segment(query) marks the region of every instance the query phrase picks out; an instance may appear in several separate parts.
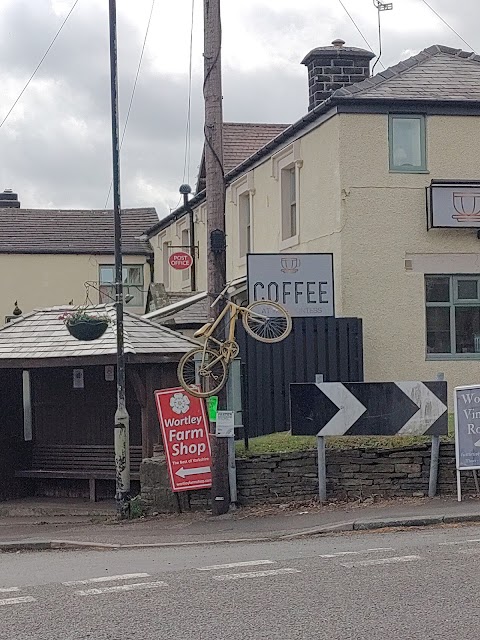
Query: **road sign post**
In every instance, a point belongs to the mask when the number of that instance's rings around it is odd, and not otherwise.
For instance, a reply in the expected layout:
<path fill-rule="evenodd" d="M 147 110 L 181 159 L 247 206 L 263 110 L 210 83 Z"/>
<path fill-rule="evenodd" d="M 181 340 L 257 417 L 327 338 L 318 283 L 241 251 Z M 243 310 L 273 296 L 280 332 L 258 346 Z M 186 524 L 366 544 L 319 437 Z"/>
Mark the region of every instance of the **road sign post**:
<path fill-rule="evenodd" d="M 440 444 L 440 435 L 432 435 L 431 454 L 430 470 L 429 485 L 429 497 L 433 497 L 436 495 L 438 475 L 439 456 Z M 444 373 L 437 373 L 437 380 L 441 381 L 444 380 Z"/>
<path fill-rule="evenodd" d="M 326 502 L 327 497 L 326 478 L 326 462 L 325 439 L 323 436 L 317 435 L 317 467 L 319 486 L 319 498 L 320 502 Z M 320 384 L 324 382 L 324 374 L 315 374 L 315 383 Z"/>
<path fill-rule="evenodd" d="M 462 501 L 461 480 L 461 471 L 472 470 L 477 493 L 479 493 L 477 471 L 480 467 L 480 385 L 455 387 L 454 402 L 455 432 L 456 466 L 457 482 L 457 495 L 458 501 Z"/>
<path fill-rule="evenodd" d="M 209 429 L 203 400 L 187 394 L 181 387 L 154 392 L 172 489 L 175 492 L 210 488 L 212 483 Z"/>
<path fill-rule="evenodd" d="M 448 433 L 447 394 L 447 385 L 446 381 L 420 382 L 408 382 L 360 383 L 342 383 L 338 382 L 324 383 L 294 383 L 290 385 L 291 429 L 292 435 L 317 435 L 317 443 L 319 483 L 319 500 L 326 500 L 326 474 L 324 437 L 328 435 L 339 436 L 365 436 L 422 435 L 439 436 Z M 480 446 L 480 405 L 479 407 L 479 448 Z"/>
<path fill-rule="evenodd" d="M 228 466 L 230 493 L 230 499 L 233 504 L 236 504 L 237 500 L 236 466 L 235 455 L 235 443 L 234 439 L 235 419 L 235 411 L 218 411 L 216 417 L 215 433 L 216 437 L 228 438 Z"/>

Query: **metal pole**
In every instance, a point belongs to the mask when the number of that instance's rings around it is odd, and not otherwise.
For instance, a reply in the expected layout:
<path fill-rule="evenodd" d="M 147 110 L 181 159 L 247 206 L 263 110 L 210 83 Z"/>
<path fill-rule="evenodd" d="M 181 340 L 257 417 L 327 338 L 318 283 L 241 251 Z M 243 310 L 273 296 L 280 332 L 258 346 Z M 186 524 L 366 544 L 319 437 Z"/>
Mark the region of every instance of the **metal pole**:
<path fill-rule="evenodd" d="M 220 0 L 204 0 L 204 84 L 203 88 L 205 105 L 205 149 L 208 252 L 207 257 L 207 288 L 211 304 L 225 285 L 226 279 L 225 210 L 225 188 L 223 162 L 223 145 L 222 141 L 223 127 L 221 60 L 221 23 Z M 212 515 L 221 515 L 227 513 L 229 509 L 228 446 L 225 438 L 218 438 L 213 434 L 211 439 L 212 447 Z M 221 390 L 219 394 L 220 407 L 224 407 L 226 398 L 225 390 Z M 220 304 L 210 311 L 215 319 L 223 308 Z"/>
<path fill-rule="evenodd" d="M 317 460 L 318 468 L 319 490 L 319 500 L 322 502 L 326 502 L 327 497 L 326 482 L 326 466 L 325 443 L 325 438 L 322 436 L 317 436 Z"/>
<path fill-rule="evenodd" d="M 432 436 L 431 454 L 430 471 L 429 486 L 429 490 L 428 494 L 430 498 L 434 497 L 436 495 L 437 489 L 438 472 L 439 460 L 440 438 L 439 436 Z M 444 380 L 444 374 L 444 372 L 437 373 L 436 379 L 440 381 Z"/>
<path fill-rule="evenodd" d="M 227 438 L 228 444 L 229 473 L 230 499 L 234 506 L 237 502 L 237 488 L 236 465 L 235 438 L 233 437 L 231 438 Z"/>
<path fill-rule="evenodd" d="M 325 440 L 324 436 L 317 436 L 317 463 L 318 469 L 319 491 L 319 500 L 322 502 L 326 502 L 327 497 L 326 478 L 326 463 Z M 321 384 L 324 380 L 324 374 L 315 374 L 315 384 Z"/>
<path fill-rule="evenodd" d="M 118 113 L 117 38 L 116 11 L 116 0 L 109 0 L 110 50 L 111 105 L 112 142 L 113 186 L 115 270 L 117 353 L 117 409 L 115 415 L 114 442 L 115 446 L 116 482 L 116 497 L 117 513 L 119 518 L 128 517 L 130 504 L 130 470 L 129 447 L 129 417 L 126 407 L 126 392 L 123 307 L 124 302 L 123 293 L 123 275 L 122 252 L 120 181 L 119 130 Z"/>
<path fill-rule="evenodd" d="M 187 184 L 182 184 L 180 187 L 180 192 L 183 196 L 183 204 L 184 208 L 189 214 L 189 226 L 190 252 L 192 259 L 192 265 L 190 269 L 190 274 L 191 290 L 192 292 L 196 291 L 196 266 L 195 243 L 194 211 L 189 205 L 189 201 L 188 196 L 191 192 L 191 187 Z"/>

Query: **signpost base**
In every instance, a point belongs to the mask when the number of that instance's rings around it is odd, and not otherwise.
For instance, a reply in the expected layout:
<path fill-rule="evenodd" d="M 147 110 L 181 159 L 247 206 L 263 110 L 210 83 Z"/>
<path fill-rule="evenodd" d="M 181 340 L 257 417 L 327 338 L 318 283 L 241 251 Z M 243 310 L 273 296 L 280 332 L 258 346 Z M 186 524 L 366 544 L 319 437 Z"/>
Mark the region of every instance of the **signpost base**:
<path fill-rule="evenodd" d="M 320 502 L 326 502 L 327 495 L 326 486 L 326 467 L 325 444 L 325 438 L 321 436 L 317 436 L 317 454 L 318 468 L 319 490 L 319 498 Z"/>

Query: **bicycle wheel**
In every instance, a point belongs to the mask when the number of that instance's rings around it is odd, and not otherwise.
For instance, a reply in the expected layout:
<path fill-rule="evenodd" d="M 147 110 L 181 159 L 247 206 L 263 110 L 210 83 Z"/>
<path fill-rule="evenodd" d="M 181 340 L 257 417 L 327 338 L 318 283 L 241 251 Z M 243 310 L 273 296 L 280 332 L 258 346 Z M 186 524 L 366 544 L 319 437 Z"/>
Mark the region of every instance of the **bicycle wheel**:
<path fill-rule="evenodd" d="M 253 302 L 243 311 L 242 320 L 245 329 L 249 335 L 258 340 L 265 343 L 273 343 L 280 342 L 288 336 L 292 328 L 292 324 L 291 317 L 281 305 L 272 301 L 266 300 Z"/>
<path fill-rule="evenodd" d="M 209 349 L 205 350 L 201 347 L 192 350 L 184 355 L 181 359 L 178 366 L 177 373 L 180 384 L 188 393 L 197 397 L 205 398 L 215 394 L 225 385 L 228 375 L 227 367 L 221 355 L 214 351 Z"/>

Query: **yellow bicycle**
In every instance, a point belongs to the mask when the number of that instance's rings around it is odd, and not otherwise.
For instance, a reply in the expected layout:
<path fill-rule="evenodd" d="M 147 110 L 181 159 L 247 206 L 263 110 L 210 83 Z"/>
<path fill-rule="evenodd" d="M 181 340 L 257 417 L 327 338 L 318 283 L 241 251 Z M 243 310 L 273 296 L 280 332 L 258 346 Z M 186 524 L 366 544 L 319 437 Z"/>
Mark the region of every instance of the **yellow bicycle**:
<path fill-rule="evenodd" d="M 192 395 L 199 397 L 206 397 L 214 395 L 225 386 L 228 376 L 229 365 L 239 352 L 239 346 L 235 339 L 235 328 L 237 319 L 241 316 L 243 325 L 247 333 L 255 339 L 265 343 L 278 343 L 287 337 L 291 331 L 292 325 L 291 317 L 281 305 L 269 300 L 256 301 L 245 307 L 235 304 L 225 295 L 230 285 L 227 285 L 210 307 L 216 306 L 221 299 L 226 301 L 225 307 L 216 319 L 208 322 L 195 333 L 193 337 L 201 337 L 205 339 L 204 345 L 193 349 L 184 355 L 181 359 L 178 366 L 178 376 L 181 386 Z M 213 335 L 223 319 L 229 314 L 228 323 L 228 338 L 224 340 L 219 340 Z"/>

